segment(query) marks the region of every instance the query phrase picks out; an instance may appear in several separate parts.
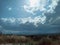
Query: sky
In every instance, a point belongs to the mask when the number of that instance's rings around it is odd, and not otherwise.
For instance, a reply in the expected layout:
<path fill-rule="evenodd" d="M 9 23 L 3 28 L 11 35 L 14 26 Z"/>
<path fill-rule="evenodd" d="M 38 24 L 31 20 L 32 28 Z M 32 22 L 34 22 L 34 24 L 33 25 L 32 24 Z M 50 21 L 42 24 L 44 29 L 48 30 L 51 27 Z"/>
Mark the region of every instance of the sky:
<path fill-rule="evenodd" d="M 35 34 L 45 34 L 56 33 L 60 33 L 60 0 L 0 0 L 0 31 L 4 34 L 32 34 L 30 35 Z"/>

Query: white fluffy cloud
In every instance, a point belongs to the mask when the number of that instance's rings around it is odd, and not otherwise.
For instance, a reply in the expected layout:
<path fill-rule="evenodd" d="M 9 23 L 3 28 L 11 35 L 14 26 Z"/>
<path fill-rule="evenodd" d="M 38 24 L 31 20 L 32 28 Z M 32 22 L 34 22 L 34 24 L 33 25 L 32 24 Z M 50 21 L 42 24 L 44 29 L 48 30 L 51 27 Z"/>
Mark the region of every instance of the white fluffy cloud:
<path fill-rule="evenodd" d="M 40 23 L 44 24 L 46 20 L 45 21 L 46 17 L 45 16 L 43 17 L 39 16 L 32 19 L 31 17 L 21 19 L 21 22 L 25 24 L 26 22 L 33 23 L 36 27 L 38 23 Z"/>
<path fill-rule="evenodd" d="M 36 27 L 38 23 L 40 23 L 44 24 L 46 20 L 45 19 L 46 17 L 45 16 L 43 17 L 39 16 L 41 17 L 37 16 L 39 17 L 31 18 L 32 17 L 24 18 L 1 18 L 2 21 L 7 23 L 16 24 L 16 23 L 21 24 L 26 24 L 28 22 L 29 23 L 33 23 Z"/>
<path fill-rule="evenodd" d="M 24 5 L 24 7 L 25 11 L 30 13 L 34 14 L 34 12 L 39 10 L 43 13 L 41 14 L 46 13 L 52 13 L 58 4 L 59 0 L 29 0 L 25 2 L 28 4 Z"/>
<path fill-rule="evenodd" d="M 51 9 L 47 10 L 47 12 L 52 13 L 54 12 L 54 10 L 58 4 L 59 0 L 51 0 L 52 2 L 48 7 Z"/>
<path fill-rule="evenodd" d="M 0 19 L 4 22 L 14 23 L 16 19 L 14 18 L 2 18 Z"/>
<path fill-rule="evenodd" d="M 36 15 L 37 11 L 39 10 L 41 14 L 33 19 L 31 17 L 29 18 L 30 17 L 22 19 L 23 24 L 24 23 L 28 22 L 27 21 L 32 23 L 33 21 L 34 25 L 37 25 L 39 23 L 44 24 L 46 20 L 47 17 L 46 17 L 45 13 L 53 13 L 54 11 L 54 10 L 58 4 L 59 0 L 28 0 L 27 2 L 26 0 L 26 5 L 25 3 L 23 7 L 25 11 L 32 14 L 32 15 Z M 42 17 L 41 18 L 41 16 L 42 16 Z M 24 20 L 25 19 L 27 20 Z"/>

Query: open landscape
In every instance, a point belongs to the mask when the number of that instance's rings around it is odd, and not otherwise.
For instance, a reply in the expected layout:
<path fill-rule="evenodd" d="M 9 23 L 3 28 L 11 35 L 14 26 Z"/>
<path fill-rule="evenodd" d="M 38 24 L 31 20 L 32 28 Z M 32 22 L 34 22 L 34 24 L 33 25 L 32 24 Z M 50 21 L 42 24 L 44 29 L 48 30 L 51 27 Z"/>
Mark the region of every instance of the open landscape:
<path fill-rule="evenodd" d="M 11 35 L 0 35 L 0 45 L 60 45 L 60 35 L 49 35 L 51 36 L 47 35 L 35 36 L 23 36 Z"/>
<path fill-rule="evenodd" d="M 60 45 L 60 0 L 0 0 L 0 45 Z"/>

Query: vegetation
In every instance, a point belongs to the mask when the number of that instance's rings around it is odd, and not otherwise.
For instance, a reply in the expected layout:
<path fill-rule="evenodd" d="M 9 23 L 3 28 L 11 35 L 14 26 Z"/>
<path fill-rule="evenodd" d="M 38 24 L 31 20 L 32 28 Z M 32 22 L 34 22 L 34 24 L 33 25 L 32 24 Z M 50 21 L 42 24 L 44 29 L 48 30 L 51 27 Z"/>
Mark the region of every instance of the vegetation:
<path fill-rule="evenodd" d="M 9 43 L 13 43 L 14 45 L 14 43 L 19 44 L 26 45 L 24 44 L 29 45 L 60 45 L 60 36 L 59 35 L 55 35 L 51 36 L 52 35 L 48 36 L 49 35 L 45 36 L 22 36 L 10 35 L 0 35 L 0 44 L 5 43 L 3 44 L 7 43 L 5 44 Z"/>

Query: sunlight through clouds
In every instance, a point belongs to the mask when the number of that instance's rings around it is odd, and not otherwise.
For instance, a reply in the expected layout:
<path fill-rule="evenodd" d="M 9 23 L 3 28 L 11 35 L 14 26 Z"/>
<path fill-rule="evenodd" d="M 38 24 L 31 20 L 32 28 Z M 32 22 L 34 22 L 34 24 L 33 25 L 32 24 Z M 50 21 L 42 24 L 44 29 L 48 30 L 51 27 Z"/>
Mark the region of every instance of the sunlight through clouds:
<path fill-rule="evenodd" d="M 39 10 L 43 12 L 43 13 L 47 13 L 47 12 L 51 13 L 51 11 L 53 11 L 56 7 L 59 1 L 60 0 L 28 0 L 26 3 L 28 4 L 24 5 L 24 7 L 25 11 L 30 13 L 34 14 L 34 12 Z"/>
<path fill-rule="evenodd" d="M 19 18 L 1 18 L 2 21 L 8 23 L 6 22 L 13 24 L 14 23 L 15 25 L 18 21 L 18 24 L 26 24 L 28 21 L 28 23 L 32 23 L 36 26 L 38 26 L 39 23 L 44 24 L 45 24 L 47 18 L 45 14 L 46 13 L 53 13 L 54 11 L 54 10 L 58 4 L 59 0 L 28 0 L 25 2 L 27 3 L 23 5 L 23 7 L 26 12 L 24 13 L 28 12 L 27 16 L 30 12 L 31 15 L 34 15 L 32 19 L 32 16 L 30 16 L 22 18 L 21 17 Z M 12 9 L 12 7 L 9 7 L 8 10 L 11 11 Z M 39 14 L 36 13 L 39 11 Z M 40 13 L 41 13 L 41 14 L 40 15 Z M 51 20 L 52 20 L 52 19 L 51 18 Z M 51 22 L 51 21 L 50 20 L 50 22 Z"/>
<path fill-rule="evenodd" d="M 37 21 L 38 22 L 42 24 L 44 24 L 46 20 L 47 17 L 46 17 L 45 13 L 53 13 L 54 11 L 54 10 L 58 4 L 59 0 L 28 0 L 27 2 L 26 0 L 26 5 L 25 3 L 23 7 L 25 11 L 33 15 L 37 15 L 37 11 L 40 11 L 41 14 L 35 17 L 34 17 L 33 21 L 36 17 L 40 19 L 41 20 Z M 42 16 L 42 18 L 39 17 Z M 45 17 L 45 18 L 44 19 L 44 17 Z M 42 22 L 42 20 L 43 20 L 43 21 Z M 36 24 L 37 24 L 38 23 L 36 23 Z"/>

